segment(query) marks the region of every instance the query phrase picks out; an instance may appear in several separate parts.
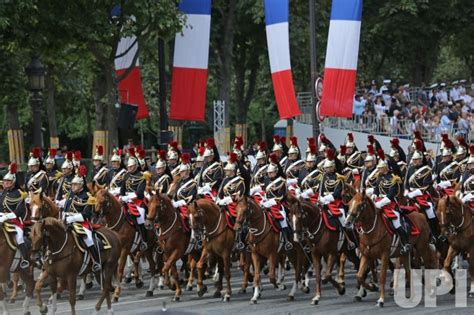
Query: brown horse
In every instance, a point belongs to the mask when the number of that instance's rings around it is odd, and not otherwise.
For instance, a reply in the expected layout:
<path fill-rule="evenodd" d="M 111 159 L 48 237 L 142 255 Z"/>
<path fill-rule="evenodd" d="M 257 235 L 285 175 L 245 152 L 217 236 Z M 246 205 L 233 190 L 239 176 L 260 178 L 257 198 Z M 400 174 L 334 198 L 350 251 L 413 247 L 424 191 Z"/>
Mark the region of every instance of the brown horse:
<path fill-rule="evenodd" d="M 472 220 L 471 210 L 468 205 L 464 205 L 460 199 L 454 195 L 452 196 L 446 196 L 440 199 L 437 210 L 439 214 L 441 231 L 442 235 L 448 238 L 449 244 L 448 252 L 443 265 L 444 270 L 450 272 L 451 263 L 454 257 L 459 254 L 468 254 L 469 270 L 471 281 L 469 297 L 474 297 L 474 226 Z"/>
<path fill-rule="evenodd" d="M 121 291 L 121 284 L 124 274 L 125 265 L 129 254 L 136 254 L 139 250 L 139 244 L 134 241 L 137 233 L 135 227 L 127 221 L 125 213 L 122 208 L 122 204 L 110 193 L 106 189 L 101 189 L 96 192 L 95 197 L 96 200 L 95 213 L 99 215 L 105 219 L 106 226 L 118 234 L 121 244 L 120 256 L 118 261 L 117 278 L 117 285 L 113 294 L 114 301 L 118 301 Z M 147 297 L 153 296 L 153 292 L 155 285 L 156 264 L 154 258 L 154 251 L 157 245 L 153 231 L 148 231 L 148 249 L 143 253 L 148 261 L 152 276 L 150 282 L 150 287 L 146 294 Z M 139 277 L 139 273 L 135 271 L 135 279 L 137 288 L 141 288 L 143 284 Z M 134 259 L 134 263 L 138 264 L 139 260 Z"/>
<path fill-rule="evenodd" d="M 205 290 L 203 283 L 204 266 L 209 254 L 212 255 L 217 261 L 219 276 L 216 286 L 214 297 L 221 297 L 223 275 L 225 276 L 227 286 L 223 301 L 228 302 L 231 296 L 231 285 L 230 281 L 231 275 L 230 269 L 231 263 L 231 256 L 234 244 L 235 235 L 233 230 L 227 225 L 224 211 L 213 202 L 205 199 L 200 199 L 190 204 L 188 208 L 192 229 L 198 234 L 205 232 L 204 236 L 203 249 L 201 256 L 196 266 L 198 270 L 198 293 L 201 297 Z"/>
<path fill-rule="evenodd" d="M 24 314 L 30 314 L 29 307 L 30 300 L 33 296 L 34 286 L 34 281 L 32 268 L 21 269 L 19 266 L 19 254 L 14 239 L 15 230 L 14 226 L 6 222 L 0 224 L 0 251 L 1 255 L 0 264 L 0 305 L 3 309 L 3 314 L 8 314 L 5 297 L 5 293 L 3 290 L 4 284 L 6 288 L 6 285 L 9 279 L 10 273 L 14 272 L 19 274 L 20 277 L 26 285 L 26 294 L 23 306 L 23 310 Z"/>
<path fill-rule="evenodd" d="M 251 303 L 256 304 L 257 300 L 260 296 L 262 259 L 267 259 L 269 280 L 273 284 L 274 288 L 279 289 L 276 279 L 276 268 L 278 264 L 280 256 L 285 254 L 279 254 L 280 245 L 280 234 L 275 232 L 265 212 L 256 202 L 253 198 L 243 197 L 238 201 L 236 209 L 237 217 L 235 227 L 236 231 L 240 229 L 245 221 L 249 227 L 249 232 L 247 236 L 247 242 L 250 246 L 251 250 L 254 273 L 254 294 L 251 299 Z M 301 281 L 302 268 L 304 256 L 301 247 L 294 243 L 292 250 L 288 252 L 288 257 L 295 270 L 295 279 L 291 290 L 288 296 L 289 301 L 294 300 L 295 293 Z"/>
<path fill-rule="evenodd" d="M 346 221 L 348 225 L 352 225 L 356 222 L 360 224 L 358 231 L 360 235 L 360 241 L 359 248 L 362 255 L 357 278 L 358 282 L 362 287 L 370 290 L 371 288 L 365 281 L 365 272 L 370 263 L 378 259 L 381 259 L 380 282 L 380 296 L 377 302 L 378 307 L 383 307 L 385 298 L 385 284 L 390 257 L 398 257 L 396 268 L 399 269 L 402 262 L 406 272 L 407 279 L 411 279 L 410 261 L 408 255 L 401 256 L 399 246 L 393 251 L 391 250 L 394 236 L 389 233 L 383 222 L 383 212 L 376 209 L 374 202 L 363 191 L 356 194 L 349 203 L 349 213 Z M 435 252 L 428 246 L 430 237 L 428 224 L 423 214 L 416 212 L 412 212 L 407 215 L 413 223 L 419 228 L 420 234 L 415 237 L 410 236 L 410 242 L 414 247 L 423 260 L 426 268 L 433 269 L 437 267 Z M 357 302 L 361 298 L 356 298 Z"/>
<path fill-rule="evenodd" d="M 160 225 L 159 243 L 164 255 L 165 261 L 161 271 L 164 276 L 166 285 L 171 287 L 169 275 L 171 271 L 174 280 L 175 294 L 173 301 L 179 301 L 182 293 L 176 262 L 180 259 L 185 261 L 184 257 L 188 250 L 190 255 L 189 264 L 193 265 L 199 258 L 199 254 L 196 250 L 192 249 L 193 245 L 190 242 L 191 233 L 185 230 L 180 220 L 178 211 L 173 207 L 170 198 L 165 194 L 152 195 L 149 205 L 149 210 L 145 224 L 149 227 L 154 227 L 155 223 Z M 191 269 L 191 278 L 192 276 L 192 267 Z"/>
<path fill-rule="evenodd" d="M 50 276 L 54 279 L 59 278 L 67 281 L 69 292 L 69 300 L 71 307 L 71 314 L 75 315 L 76 291 L 76 279 L 80 273 L 85 274 L 91 272 L 91 258 L 88 262 L 85 257 L 86 250 L 81 250 L 79 246 L 80 242 L 74 232 L 65 226 L 62 221 L 54 218 L 46 218 L 35 223 L 32 230 L 32 252 L 38 255 L 42 252 L 46 252 L 44 259 L 44 273 Z M 100 251 L 102 270 L 95 275 L 102 286 L 102 294 L 95 308 L 98 312 L 105 298 L 106 299 L 109 314 L 113 313 L 110 293 L 113 288 L 112 283 L 112 278 L 115 274 L 121 245 L 117 234 L 109 229 L 100 227 L 97 231 L 106 237 L 106 241 Z M 52 302 L 53 313 L 57 310 L 57 300 L 56 283 L 54 280 L 51 284 L 53 297 Z M 42 303 L 41 294 L 41 288 L 37 288 L 37 302 L 42 312 L 45 308 Z"/>
<path fill-rule="evenodd" d="M 59 218 L 60 211 L 58 206 L 48 197 L 42 192 L 38 193 L 30 192 L 29 196 L 30 200 L 31 222 L 35 222 L 47 217 Z"/>

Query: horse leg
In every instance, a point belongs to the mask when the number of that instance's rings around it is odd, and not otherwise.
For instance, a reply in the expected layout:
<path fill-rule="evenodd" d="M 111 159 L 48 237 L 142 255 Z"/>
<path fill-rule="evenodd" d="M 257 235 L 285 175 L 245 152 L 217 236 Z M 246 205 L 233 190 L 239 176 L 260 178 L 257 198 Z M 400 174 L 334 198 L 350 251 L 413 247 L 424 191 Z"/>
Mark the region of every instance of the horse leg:
<path fill-rule="evenodd" d="M 341 283 L 337 281 L 332 278 L 332 272 L 338 256 L 333 254 L 329 254 L 327 266 L 325 276 L 325 280 L 330 282 L 337 290 L 340 296 L 345 294 L 345 287 L 344 283 Z"/>
<path fill-rule="evenodd" d="M 154 290 L 156 286 L 156 264 L 153 255 L 153 249 L 146 251 L 145 255 L 147 260 L 149 264 L 149 267 L 151 272 L 150 285 L 146 293 L 146 297 L 150 297 L 153 296 Z"/>
<path fill-rule="evenodd" d="M 342 252 L 340 256 L 339 254 L 338 268 L 338 272 L 336 280 L 339 284 L 344 285 L 345 285 L 345 269 L 346 255 L 343 253 Z"/>
<path fill-rule="evenodd" d="M 88 274 L 84 276 L 83 275 L 82 279 L 77 297 L 77 300 L 82 300 L 84 299 L 84 295 L 86 288 L 86 281 Z"/>
<path fill-rule="evenodd" d="M 217 264 L 216 265 L 216 269 L 217 281 L 215 282 L 215 286 L 216 290 L 214 293 L 214 298 L 220 298 L 222 295 L 221 290 L 222 292 L 223 286 L 223 278 L 224 274 L 223 269 L 223 258 L 216 255 L 216 260 Z"/>
<path fill-rule="evenodd" d="M 139 250 L 133 257 L 133 264 L 134 276 L 136 288 L 142 288 L 144 284 L 142 280 L 141 279 L 142 268 L 141 259 L 141 253 Z"/>
<path fill-rule="evenodd" d="M 196 262 L 193 257 L 192 255 L 188 255 L 188 263 L 189 275 L 187 281 L 186 290 L 188 291 L 192 291 L 193 287 L 194 279 L 194 274 L 196 266 Z"/>
<path fill-rule="evenodd" d="M 56 314 L 55 313 L 57 310 L 58 289 L 58 282 L 56 278 L 50 277 L 51 281 L 50 286 L 52 294 L 51 295 L 51 302 L 52 314 Z"/>
<path fill-rule="evenodd" d="M 260 282 L 261 264 L 259 255 L 253 249 L 252 254 L 252 260 L 254 268 L 254 279 L 253 283 L 254 291 L 253 297 L 251 299 L 251 303 L 256 304 L 260 294 Z"/>
<path fill-rule="evenodd" d="M 0 284 L 0 304 L 2 308 L 2 313 L 3 315 L 7 315 L 9 314 L 6 301 L 5 298 L 5 294 L 4 289 L 6 286 L 6 284 L 7 280 L 1 279 Z M 8 275 L 8 271 L 5 271 L 6 275 Z"/>
<path fill-rule="evenodd" d="M 30 269 L 26 269 L 28 270 L 22 271 L 19 273 L 18 277 L 21 278 L 26 287 L 26 295 L 22 307 L 23 305 L 23 313 L 26 314 L 30 314 L 29 307 L 30 302 L 33 297 L 34 287 L 35 284 L 32 272 L 30 272 Z"/>
<path fill-rule="evenodd" d="M 248 285 L 249 277 L 249 272 L 250 268 L 249 263 L 247 260 L 247 253 L 243 252 L 239 254 L 240 265 L 243 272 L 243 280 L 241 288 L 239 291 L 239 294 L 243 294 L 246 293 L 246 289 Z"/>
<path fill-rule="evenodd" d="M 113 314 L 113 309 L 112 309 L 110 293 L 112 288 L 112 279 L 114 272 L 115 266 L 112 264 L 104 264 L 104 270 L 103 270 L 101 275 L 103 279 L 102 286 L 102 293 L 100 298 L 95 307 L 96 312 L 100 311 L 103 301 L 106 299 L 107 302 L 108 314 Z M 113 266 L 112 268 L 109 266 Z M 104 261 L 106 260 L 105 258 Z"/>
<path fill-rule="evenodd" d="M 75 309 L 76 299 L 76 288 L 77 282 L 75 277 L 70 276 L 68 279 L 69 300 L 69 301 L 71 308 L 71 315 L 75 315 L 76 313 Z"/>
<path fill-rule="evenodd" d="M 313 305 L 318 305 L 321 295 L 321 256 L 313 250 L 312 255 L 313 265 L 315 280 L 315 295 L 312 300 L 311 303 Z"/>
<path fill-rule="evenodd" d="M 372 265 L 372 261 L 368 260 L 367 256 L 362 255 L 360 262 L 359 269 L 356 275 L 359 287 L 359 290 L 354 299 L 355 301 L 360 302 L 362 299 L 366 294 L 365 289 L 370 290 L 371 286 L 370 285 L 366 283 L 366 271 L 370 263 L 371 267 Z"/>
<path fill-rule="evenodd" d="M 118 263 L 116 281 L 117 286 L 116 287 L 114 291 L 113 298 L 115 302 L 118 302 L 121 292 L 121 285 L 124 273 L 125 265 L 127 261 L 128 255 L 127 249 L 126 248 L 122 248 L 122 249 Z"/>
<path fill-rule="evenodd" d="M 468 295 L 469 298 L 474 298 L 474 248 L 471 244 L 471 247 L 469 251 L 469 260 L 468 258 L 469 265 L 468 269 L 471 277 L 470 285 L 470 289 Z"/>
<path fill-rule="evenodd" d="M 198 279 L 197 284 L 198 292 L 197 292 L 199 297 L 201 297 L 207 292 L 207 288 L 203 283 L 204 274 L 205 270 L 204 271 L 205 262 L 207 258 L 207 250 L 203 247 L 201 255 L 197 263 L 196 262 L 196 266 L 198 273 Z"/>
<path fill-rule="evenodd" d="M 175 295 L 172 300 L 176 302 L 180 301 L 180 298 L 182 294 L 182 292 L 179 280 L 179 273 L 176 266 L 176 259 L 173 264 L 171 266 L 171 271 L 173 278 L 174 279 L 176 288 Z"/>
<path fill-rule="evenodd" d="M 380 297 L 377 302 L 377 306 L 379 307 L 383 307 L 384 305 L 385 291 L 385 284 L 386 278 L 389 262 L 389 253 L 385 252 L 382 255 L 381 259 L 380 280 Z"/>
<path fill-rule="evenodd" d="M 39 276 L 35 284 L 34 285 L 34 290 L 36 294 L 36 303 L 40 310 L 40 313 L 43 314 L 47 313 L 48 309 L 47 308 L 45 304 L 44 306 L 41 297 L 41 291 L 43 284 L 45 280 L 48 276 L 48 274 L 46 271 L 42 271 Z"/>
<path fill-rule="evenodd" d="M 230 269 L 231 263 L 231 255 L 226 253 L 223 257 L 223 265 L 224 273 L 226 280 L 227 287 L 226 288 L 226 293 L 225 293 L 223 301 L 225 302 L 229 302 L 230 300 L 231 295 L 232 291 L 231 286 L 231 273 Z"/>
<path fill-rule="evenodd" d="M 268 276 L 271 284 L 273 284 L 273 287 L 276 289 L 280 289 L 280 288 L 277 283 L 276 276 L 276 270 L 279 263 L 278 256 L 278 255 L 275 251 L 268 259 L 268 267 L 269 271 Z M 281 289 L 283 290 L 283 286 Z"/>
<path fill-rule="evenodd" d="M 12 292 L 9 301 L 11 303 L 15 303 L 16 297 L 17 299 L 19 281 L 20 277 L 19 273 L 13 273 L 12 278 Z"/>

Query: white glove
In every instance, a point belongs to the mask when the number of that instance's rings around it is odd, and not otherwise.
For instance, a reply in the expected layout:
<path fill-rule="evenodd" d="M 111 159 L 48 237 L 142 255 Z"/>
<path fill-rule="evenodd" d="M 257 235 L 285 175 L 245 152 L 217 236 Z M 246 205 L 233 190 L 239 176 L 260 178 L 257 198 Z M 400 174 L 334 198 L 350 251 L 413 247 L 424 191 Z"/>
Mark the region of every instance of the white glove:
<path fill-rule="evenodd" d="M 335 200 L 332 194 L 328 194 L 330 195 L 325 196 L 321 198 L 320 197 L 320 202 L 325 205 L 326 205 L 334 201 Z"/>
<path fill-rule="evenodd" d="M 406 189 L 405 189 L 403 194 L 406 198 L 408 195 L 409 191 Z"/>
<path fill-rule="evenodd" d="M 277 204 L 274 198 L 271 199 L 263 202 L 263 206 L 266 208 L 269 208 Z"/>
<path fill-rule="evenodd" d="M 129 199 L 129 201 L 133 199 L 137 198 L 137 196 L 135 192 L 127 192 L 126 194 Z"/>
<path fill-rule="evenodd" d="M 180 200 L 176 201 L 172 201 L 172 204 L 174 208 L 178 208 L 186 205 L 186 201 L 184 200 Z"/>
<path fill-rule="evenodd" d="M 376 208 L 380 209 L 384 207 L 386 205 L 390 204 L 391 200 L 389 198 L 385 197 L 379 201 L 375 203 Z"/>
<path fill-rule="evenodd" d="M 26 197 L 25 199 L 25 203 L 28 204 L 32 203 L 31 202 L 31 198 L 30 197 Z"/>
<path fill-rule="evenodd" d="M 353 176 L 354 175 L 358 175 L 359 173 L 359 172 L 358 168 L 354 168 L 352 171 Z"/>
<path fill-rule="evenodd" d="M 372 194 L 373 196 L 374 190 L 374 188 L 370 187 L 372 188 L 367 188 L 366 191 L 366 195 L 370 197 Z"/>
<path fill-rule="evenodd" d="M 408 197 L 412 199 L 413 198 L 418 197 L 416 196 L 420 196 L 422 195 L 422 191 L 421 193 L 420 189 L 416 189 L 415 191 L 411 192 L 408 193 Z"/>
<path fill-rule="evenodd" d="M 309 199 L 311 195 L 314 195 L 314 192 L 312 188 L 310 188 L 306 190 L 301 194 L 301 197 L 304 199 Z"/>
<path fill-rule="evenodd" d="M 66 217 L 66 223 L 69 224 L 76 222 L 83 222 L 84 220 L 82 214 L 78 213 L 76 214 L 71 214 Z"/>
<path fill-rule="evenodd" d="M 67 199 L 63 199 L 61 200 L 56 202 L 57 206 L 60 208 L 64 208 L 66 200 Z"/>
<path fill-rule="evenodd" d="M 295 178 L 289 178 L 286 180 L 287 184 L 287 185 L 291 185 L 299 183 L 297 182 L 299 181 Z"/>
<path fill-rule="evenodd" d="M 448 180 L 444 181 L 441 181 L 438 185 L 437 183 L 437 187 L 444 189 L 451 187 L 451 182 Z"/>
<path fill-rule="evenodd" d="M 262 191 L 262 189 L 260 185 L 259 185 L 252 187 L 250 190 L 250 196 L 252 196 L 256 194 L 257 193 L 263 192 Z"/>
<path fill-rule="evenodd" d="M 221 205 L 228 205 L 233 202 L 232 198 L 229 196 L 227 196 L 222 199 L 221 200 Z"/>
<path fill-rule="evenodd" d="M 118 188 L 110 189 L 109 191 L 112 195 L 116 196 L 116 195 L 120 194 L 120 188 L 116 187 Z"/>
<path fill-rule="evenodd" d="M 120 196 L 119 199 L 120 200 L 125 203 L 129 203 L 131 199 L 129 196 Z"/>
<path fill-rule="evenodd" d="M 7 220 L 6 216 L 2 213 L 0 215 L 0 223 L 2 223 L 6 221 Z"/>
<path fill-rule="evenodd" d="M 474 197 L 474 195 L 471 194 L 473 193 L 470 193 L 468 194 L 462 198 L 462 202 L 465 203 L 471 202 L 471 201 Z"/>
<path fill-rule="evenodd" d="M 205 184 L 204 186 L 199 188 L 198 190 L 198 194 L 203 195 L 208 193 L 212 190 L 209 184 Z"/>

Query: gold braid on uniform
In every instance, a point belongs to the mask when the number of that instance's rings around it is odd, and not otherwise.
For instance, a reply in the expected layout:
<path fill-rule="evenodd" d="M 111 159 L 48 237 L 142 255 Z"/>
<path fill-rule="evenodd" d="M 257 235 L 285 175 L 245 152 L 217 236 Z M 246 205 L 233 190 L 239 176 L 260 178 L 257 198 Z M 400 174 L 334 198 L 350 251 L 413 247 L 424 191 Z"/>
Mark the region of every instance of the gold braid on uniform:
<path fill-rule="evenodd" d="M 139 183 L 146 179 L 145 178 L 143 174 L 139 176 L 132 175 L 130 174 L 128 179 L 125 184 L 126 184 L 126 188 L 129 192 L 130 191 L 134 190 L 134 187 L 132 187 L 139 184 L 141 184 Z"/>

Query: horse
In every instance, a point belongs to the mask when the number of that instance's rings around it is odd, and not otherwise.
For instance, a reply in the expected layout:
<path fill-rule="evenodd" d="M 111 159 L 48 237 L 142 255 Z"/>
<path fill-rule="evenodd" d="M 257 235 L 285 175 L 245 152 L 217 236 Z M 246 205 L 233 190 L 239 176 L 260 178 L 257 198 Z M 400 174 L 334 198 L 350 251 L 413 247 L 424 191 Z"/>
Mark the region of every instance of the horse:
<path fill-rule="evenodd" d="M 34 255 L 40 255 L 40 252 L 46 253 L 44 260 L 44 272 L 55 279 L 59 278 L 67 281 L 69 292 L 69 301 L 71 308 L 71 314 L 75 315 L 76 291 L 76 279 L 81 273 L 86 274 L 91 272 L 91 259 L 86 260 L 86 251 L 80 243 L 78 236 L 74 235 L 72 230 L 64 225 L 63 221 L 53 218 L 45 218 L 33 224 L 31 239 L 32 237 L 32 251 Z M 113 288 L 112 283 L 112 278 L 115 274 L 120 248 L 120 241 L 116 233 L 107 228 L 101 227 L 95 231 L 102 234 L 106 239 L 100 249 L 102 271 L 95 274 L 96 279 L 101 282 L 102 290 L 102 294 L 95 307 L 95 311 L 99 311 L 105 298 L 107 302 L 108 314 L 113 314 L 112 304 L 111 300 L 110 293 Z M 57 308 L 57 289 L 56 282 L 52 280 L 51 287 L 53 296 L 52 301 L 52 311 L 55 312 Z M 44 314 L 47 309 L 42 303 L 41 294 L 41 287 L 37 288 L 37 303 L 40 308 L 41 313 Z"/>
<path fill-rule="evenodd" d="M 121 291 L 121 284 L 124 274 L 124 270 L 128 255 L 139 251 L 139 244 L 135 242 L 136 232 L 136 228 L 126 219 L 126 211 L 121 204 L 111 193 L 104 189 L 99 189 L 95 195 L 96 203 L 94 212 L 104 218 L 107 227 L 116 232 L 119 236 L 121 248 L 118 264 L 117 275 L 116 279 L 117 283 L 113 296 L 114 301 L 117 302 L 119 299 Z M 148 247 L 144 254 L 149 264 L 151 274 L 150 287 L 146 294 L 147 297 L 153 296 L 153 292 L 155 285 L 156 264 L 153 256 L 153 252 L 156 247 L 155 236 L 153 231 L 148 231 Z M 139 273 L 135 271 L 135 279 L 137 288 L 141 288 L 143 284 L 139 277 Z M 134 258 L 135 265 L 140 261 Z"/>
<path fill-rule="evenodd" d="M 13 233 L 15 233 L 15 228 L 7 222 L 5 222 L 0 224 L 0 253 L 2 253 L 2 258 L 0 261 L 0 305 L 3 309 L 3 314 L 8 314 L 8 311 L 5 298 L 5 293 L 3 289 L 6 285 L 9 279 L 10 273 L 18 273 L 20 278 L 22 279 L 26 286 L 26 295 L 23 304 L 23 314 L 30 314 L 29 307 L 30 301 L 33 297 L 34 283 L 32 268 L 21 269 L 19 266 L 19 253 L 15 245 Z"/>
<path fill-rule="evenodd" d="M 179 278 L 179 274 L 176 267 L 176 262 L 180 259 L 184 260 L 186 253 L 189 252 L 188 264 L 191 265 L 190 279 L 192 288 L 192 281 L 193 267 L 195 263 L 199 258 L 199 253 L 193 249 L 194 245 L 190 243 L 191 238 L 191 234 L 184 225 L 184 222 L 180 220 L 178 211 L 172 205 L 170 198 L 165 194 L 153 194 L 149 203 L 149 211 L 145 223 L 147 227 L 154 227 L 155 223 L 160 225 L 159 241 L 160 247 L 166 260 L 162 267 L 161 271 L 165 278 L 165 284 L 171 287 L 169 278 L 170 270 L 174 279 L 175 289 L 175 295 L 172 301 L 179 301 L 182 293 Z"/>
<path fill-rule="evenodd" d="M 49 217 L 58 218 L 59 220 L 60 215 L 60 211 L 58 206 L 47 196 L 42 192 L 29 192 L 30 201 L 31 221 L 36 222 L 44 218 Z"/>
<path fill-rule="evenodd" d="M 374 202 L 363 191 L 356 194 L 349 203 L 349 213 L 345 224 L 352 225 L 357 222 L 359 224 L 358 231 L 360 235 L 360 243 L 359 248 L 362 256 L 357 276 L 358 283 L 363 287 L 370 290 L 371 288 L 365 281 L 365 272 L 369 263 L 378 259 L 381 259 L 380 282 L 380 295 L 376 305 L 383 308 L 385 299 L 385 283 L 390 257 L 398 257 L 396 268 L 397 270 L 402 262 L 406 272 L 407 279 L 411 279 L 410 261 L 408 255 L 401 256 L 399 246 L 392 251 L 393 237 L 384 224 L 383 211 L 376 209 Z M 419 235 L 410 237 L 410 242 L 414 247 L 424 262 L 425 268 L 434 269 L 437 267 L 435 252 L 428 246 L 430 237 L 429 226 L 423 214 L 416 212 L 412 212 L 406 215 L 415 224 L 419 231 Z M 360 301 L 361 297 L 357 295 L 355 301 Z"/>
<path fill-rule="evenodd" d="M 237 217 L 235 225 L 235 229 L 239 232 L 244 222 L 248 222 L 249 231 L 247 238 L 247 242 L 250 246 L 254 273 L 253 285 L 254 289 L 254 293 L 250 301 L 252 304 L 256 304 L 257 300 L 260 296 L 262 258 L 266 258 L 268 263 L 268 273 L 269 279 L 275 289 L 279 289 L 276 279 L 275 271 L 279 260 L 280 236 L 274 229 L 270 219 L 265 212 L 256 202 L 253 198 L 243 196 L 237 203 L 236 211 Z M 290 301 L 294 300 L 294 296 L 297 288 L 301 281 L 302 267 L 304 254 L 301 248 L 294 243 L 293 249 L 288 253 L 288 257 L 295 270 L 295 279 L 291 290 L 287 299 Z"/>
<path fill-rule="evenodd" d="M 205 290 L 202 282 L 204 270 L 204 264 L 209 255 L 215 256 L 217 263 L 219 275 L 216 285 L 216 290 L 213 297 L 221 297 L 223 275 L 225 276 L 227 286 L 223 301 L 228 302 L 230 299 L 232 291 L 230 282 L 231 274 L 230 270 L 231 264 L 231 256 L 234 245 L 235 235 L 233 229 L 227 224 L 224 211 L 213 202 L 205 199 L 201 199 L 193 202 L 188 206 L 188 210 L 192 229 L 198 234 L 205 230 L 205 240 L 203 243 L 203 250 L 200 258 L 196 265 L 198 272 L 198 295 L 202 296 Z"/>
<path fill-rule="evenodd" d="M 452 196 L 445 196 L 439 200 L 437 209 L 440 216 L 440 226 L 442 235 L 448 238 L 449 244 L 448 253 L 443 264 L 443 269 L 448 272 L 450 272 L 451 263 L 456 254 L 468 253 L 469 271 L 471 278 L 469 297 L 474 297 L 474 226 L 472 222 L 472 214 L 468 205 L 464 205 L 460 199 L 454 195 Z"/>

